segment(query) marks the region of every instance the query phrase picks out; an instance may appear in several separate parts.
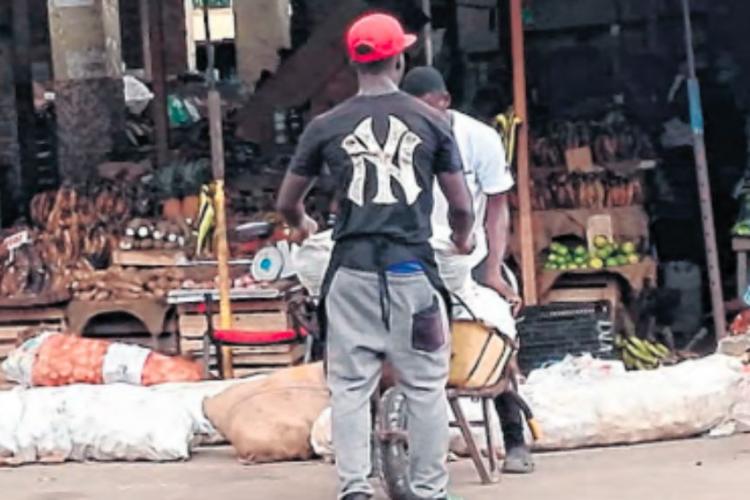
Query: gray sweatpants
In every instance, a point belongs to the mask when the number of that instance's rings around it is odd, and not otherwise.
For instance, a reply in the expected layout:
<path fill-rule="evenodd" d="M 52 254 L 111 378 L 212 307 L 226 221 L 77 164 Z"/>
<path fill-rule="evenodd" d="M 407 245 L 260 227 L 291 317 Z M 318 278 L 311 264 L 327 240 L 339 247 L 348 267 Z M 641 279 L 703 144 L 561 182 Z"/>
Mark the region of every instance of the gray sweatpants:
<path fill-rule="evenodd" d="M 446 497 L 448 482 L 447 459 L 449 444 L 449 419 L 445 389 L 449 370 L 450 348 L 449 329 L 444 303 L 424 274 L 402 275 L 387 274 L 391 303 L 389 331 L 382 318 L 377 274 L 340 268 L 334 276 L 326 299 L 328 366 L 328 381 L 332 396 L 333 440 L 340 483 L 340 496 L 358 492 L 372 495 L 373 489 L 368 480 L 371 467 L 371 426 L 370 399 L 378 384 L 384 359 L 388 359 L 392 364 L 407 400 L 409 442 L 412 490 L 419 497 L 433 499 Z"/>

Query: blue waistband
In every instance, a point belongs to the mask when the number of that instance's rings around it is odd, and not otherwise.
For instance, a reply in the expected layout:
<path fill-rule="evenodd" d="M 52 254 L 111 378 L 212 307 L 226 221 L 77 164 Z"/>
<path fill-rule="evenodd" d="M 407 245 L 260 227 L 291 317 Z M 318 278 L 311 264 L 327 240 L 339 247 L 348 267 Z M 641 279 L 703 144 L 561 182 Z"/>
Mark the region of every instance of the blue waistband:
<path fill-rule="evenodd" d="M 391 265 L 387 269 L 388 272 L 395 274 L 405 275 L 406 274 L 414 274 L 424 272 L 424 268 L 422 264 L 418 261 L 406 261 Z"/>

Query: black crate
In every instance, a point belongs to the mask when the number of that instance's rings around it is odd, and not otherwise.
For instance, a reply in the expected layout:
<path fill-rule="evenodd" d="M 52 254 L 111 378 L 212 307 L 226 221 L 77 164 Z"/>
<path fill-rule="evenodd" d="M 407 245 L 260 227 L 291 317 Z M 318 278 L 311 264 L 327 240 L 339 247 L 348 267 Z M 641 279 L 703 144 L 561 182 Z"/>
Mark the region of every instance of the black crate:
<path fill-rule="evenodd" d="M 520 343 L 519 364 L 524 373 L 561 360 L 570 354 L 578 355 L 588 353 L 598 358 L 611 359 L 615 357 L 614 340 L 614 327 L 611 321 L 611 306 L 608 301 L 584 303 L 556 303 L 539 306 L 527 307 L 518 322 L 518 327 Z"/>

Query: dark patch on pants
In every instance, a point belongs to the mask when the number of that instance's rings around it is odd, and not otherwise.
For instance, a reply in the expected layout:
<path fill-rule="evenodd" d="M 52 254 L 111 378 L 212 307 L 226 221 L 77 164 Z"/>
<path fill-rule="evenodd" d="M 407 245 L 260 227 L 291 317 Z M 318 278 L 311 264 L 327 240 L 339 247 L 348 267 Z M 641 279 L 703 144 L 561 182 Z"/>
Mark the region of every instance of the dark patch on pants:
<path fill-rule="evenodd" d="M 412 326 L 412 346 L 415 350 L 432 353 L 437 351 L 445 345 L 446 340 L 439 300 L 435 297 L 431 306 L 424 310 L 414 314 Z"/>

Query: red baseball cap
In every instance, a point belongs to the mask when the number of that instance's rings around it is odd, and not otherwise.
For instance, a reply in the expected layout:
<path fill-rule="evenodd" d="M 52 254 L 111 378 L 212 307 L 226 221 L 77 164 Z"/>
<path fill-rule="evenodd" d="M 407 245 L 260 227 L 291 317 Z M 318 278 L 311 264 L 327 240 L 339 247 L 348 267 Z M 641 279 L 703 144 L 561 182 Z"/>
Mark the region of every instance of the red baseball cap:
<path fill-rule="evenodd" d="M 369 63 L 389 58 L 403 52 L 417 41 L 417 36 L 405 33 L 401 24 L 395 17 L 385 14 L 377 13 L 363 16 L 356 20 L 348 30 L 346 43 L 349 55 L 352 61 L 360 63 Z"/>

